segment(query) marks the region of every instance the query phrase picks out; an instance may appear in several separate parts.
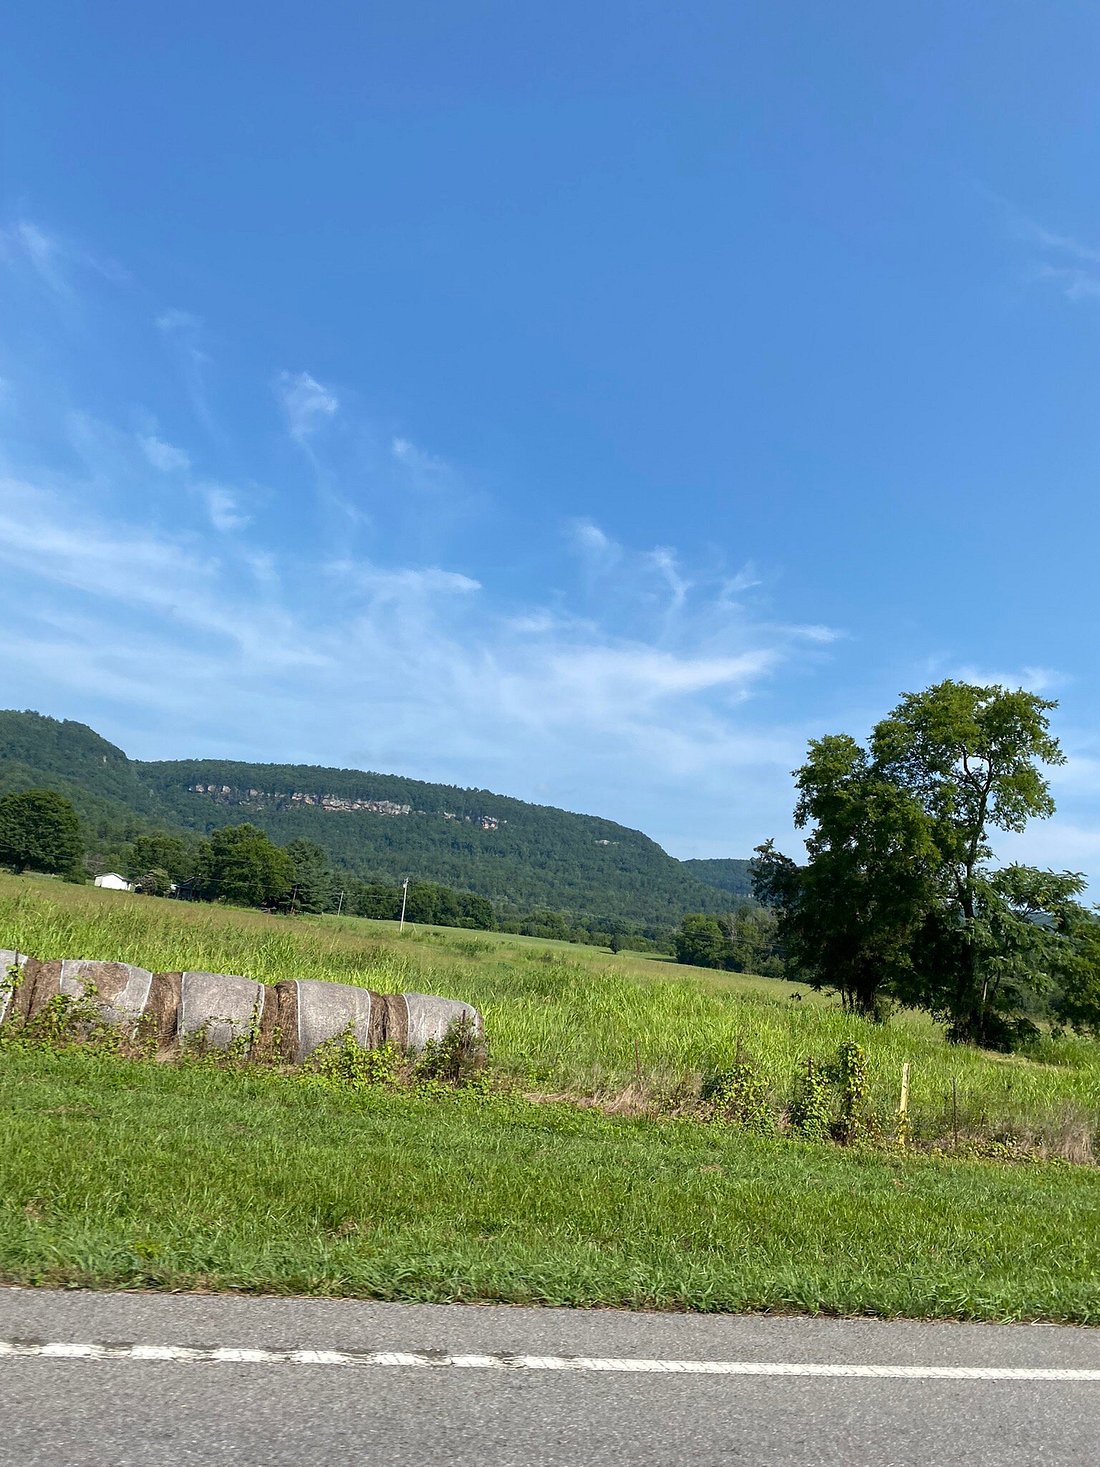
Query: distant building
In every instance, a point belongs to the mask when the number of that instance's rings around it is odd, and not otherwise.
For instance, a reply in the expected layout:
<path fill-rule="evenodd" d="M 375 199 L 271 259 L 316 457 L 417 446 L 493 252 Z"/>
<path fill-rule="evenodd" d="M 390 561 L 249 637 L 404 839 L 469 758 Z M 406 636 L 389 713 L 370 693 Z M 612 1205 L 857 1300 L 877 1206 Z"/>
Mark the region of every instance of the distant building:
<path fill-rule="evenodd" d="M 110 890 L 127 891 L 132 891 L 132 884 L 118 873 L 108 872 L 94 878 L 94 886 Z"/>

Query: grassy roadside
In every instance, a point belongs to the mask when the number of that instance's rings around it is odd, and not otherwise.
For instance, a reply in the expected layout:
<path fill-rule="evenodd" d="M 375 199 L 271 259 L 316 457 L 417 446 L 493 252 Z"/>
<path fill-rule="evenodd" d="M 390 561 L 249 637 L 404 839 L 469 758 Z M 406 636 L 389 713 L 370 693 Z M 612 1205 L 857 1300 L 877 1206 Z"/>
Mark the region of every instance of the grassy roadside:
<path fill-rule="evenodd" d="M 8 1048 L 0 1054 L 0 1105 L 6 1138 L 0 1156 L 0 1278 L 28 1284 L 244 1290 L 439 1301 L 459 1299 L 719 1310 L 766 1309 L 981 1319 L 1041 1319 L 1100 1324 L 1100 1171 L 1057 1163 L 1017 1166 L 844 1150 L 683 1121 L 652 1122 L 498 1095 L 332 1090 L 319 1081 L 272 1072 L 220 1070 L 201 1064 L 155 1065 L 84 1051 L 49 1053 Z"/>

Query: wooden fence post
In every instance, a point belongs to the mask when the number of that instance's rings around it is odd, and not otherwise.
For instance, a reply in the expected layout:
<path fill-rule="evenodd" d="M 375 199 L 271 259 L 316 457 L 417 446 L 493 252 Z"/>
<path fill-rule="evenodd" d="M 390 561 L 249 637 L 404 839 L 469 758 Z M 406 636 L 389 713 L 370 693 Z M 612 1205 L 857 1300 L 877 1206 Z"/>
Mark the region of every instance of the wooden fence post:
<path fill-rule="evenodd" d="M 904 1148 L 908 1137 L 908 1113 L 910 1082 L 910 1064 L 907 1060 L 902 1066 L 901 1075 L 901 1084 L 897 1117 L 896 1138 L 899 1145 Z"/>

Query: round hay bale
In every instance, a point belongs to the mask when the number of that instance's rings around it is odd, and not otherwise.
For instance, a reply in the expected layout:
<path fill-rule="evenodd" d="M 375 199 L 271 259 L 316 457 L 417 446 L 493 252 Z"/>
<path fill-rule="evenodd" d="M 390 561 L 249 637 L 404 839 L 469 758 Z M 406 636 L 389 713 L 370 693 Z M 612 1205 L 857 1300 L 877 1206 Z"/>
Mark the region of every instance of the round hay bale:
<path fill-rule="evenodd" d="M 22 973 L 28 956 L 13 950 L 0 950 L 0 1023 L 3 1023 L 11 1006 L 16 987 L 12 982 L 12 969 L 18 969 Z"/>
<path fill-rule="evenodd" d="M 432 996 L 407 993 L 399 997 L 404 997 L 407 1013 L 407 1024 L 405 1046 L 410 1051 L 423 1049 L 429 1041 L 442 1042 L 452 1024 L 464 1017 L 469 1018 L 478 1034 L 484 1034 L 483 1018 L 477 1010 L 465 1002 Z"/>
<path fill-rule="evenodd" d="M 203 971 L 187 971 L 180 974 L 180 993 L 176 1032 L 182 1044 L 200 1034 L 206 1047 L 221 1050 L 228 1049 L 238 1040 L 249 1042 L 261 1024 L 267 990 L 263 984 L 234 975 L 215 974 Z"/>
<path fill-rule="evenodd" d="M 297 1004 L 297 1044 L 294 1058 L 298 1061 L 304 1060 L 321 1045 L 350 1029 L 357 1043 L 366 1048 L 378 1043 L 381 1030 L 381 1007 L 378 996 L 365 989 L 317 980 L 295 980 Z"/>
<path fill-rule="evenodd" d="M 90 998 L 106 1023 L 134 1030 L 142 1017 L 149 1000 L 153 979 L 152 973 L 135 965 L 119 962 L 102 962 L 91 960 L 62 960 L 59 965 L 58 988 L 61 994 L 76 999 Z M 39 1004 L 39 996 L 36 991 L 34 1003 Z M 54 964 L 44 965 L 53 969 Z"/>

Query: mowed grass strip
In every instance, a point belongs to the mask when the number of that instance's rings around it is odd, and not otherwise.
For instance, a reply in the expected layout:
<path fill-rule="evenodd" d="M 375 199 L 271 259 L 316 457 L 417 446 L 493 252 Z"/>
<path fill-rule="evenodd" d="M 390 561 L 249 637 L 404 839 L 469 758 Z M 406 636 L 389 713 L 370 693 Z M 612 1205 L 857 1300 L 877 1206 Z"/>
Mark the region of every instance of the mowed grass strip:
<path fill-rule="evenodd" d="M 596 1111 L 496 1095 L 332 1090 L 318 1081 L 272 1072 L 218 1070 L 202 1064 L 156 1065 L 85 1051 L 42 1053 L 7 1046 L 0 1054 L 4 1143 L 0 1156 L 0 1278 L 22 1284 L 257 1291 L 431 1301 L 476 1300 L 703 1310 L 763 1310 L 1100 1323 L 1100 1173 L 1063 1164 L 1016 1166 L 877 1154 L 760 1138 L 695 1122 L 610 1118 Z"/>
<path fill-rule="evenodd" d="M 685 968 L 655 958 L 498 934 L 413 928 L 399 938 L 395 924 L 352 919 L 271 917 L 260 913 L 129 896 L 45 880 L 0 877 L 0 943 L 45 957 L 122 958 L 154 970 L 205 969 L 274 982 L 281 978 L 318 978 L 388 991 L 414 990 L 468 999 L 486 1014 L 494 1066 L 534 1091 L 607 1099 L 628 1087 L 673 1104 L 696 1093 L 705 1070 L 728 1066 L 738 1051 L 756 1067 L 778 1112 L 808 1058 L 829 1059 L 845 1039 L 861 1043 L 868 1056 L 869 1106 L 884 1133 L 893 1129 L 903 1063 L 911 1066 L 910 1119 L 916 1141 L 964 1136 L 1014 1141 L 1085 1161 L 1100 1151 L 1100 1044 L 1077 1038 L 1045 1039 L 1027 1055 L 1007 1057 L 945 1044 L 942 1031 L 925 1016 L 902 1014 L 882 1028 L 843 1013 L 838 1004 L 787 982 Z"/>

